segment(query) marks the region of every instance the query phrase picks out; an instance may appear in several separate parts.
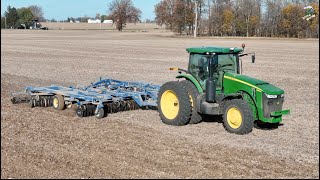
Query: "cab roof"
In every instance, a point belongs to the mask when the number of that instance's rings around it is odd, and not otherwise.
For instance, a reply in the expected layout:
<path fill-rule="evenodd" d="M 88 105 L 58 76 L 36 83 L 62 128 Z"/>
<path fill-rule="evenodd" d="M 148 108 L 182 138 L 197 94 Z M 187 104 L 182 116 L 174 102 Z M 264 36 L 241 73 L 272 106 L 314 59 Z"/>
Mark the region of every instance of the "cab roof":
<path fill-rule="evenodd" d="M 240 53 L 244 50 L 241 48 L 233 47 L 235 48 L 225 47 L 220 47 L 214 46 L 216 47 L 195 47 L 187 48 L 186 50 L 190 53 L 200 54 L 211 53 L 223 54 L 236 53 L 234 54 Z"/>

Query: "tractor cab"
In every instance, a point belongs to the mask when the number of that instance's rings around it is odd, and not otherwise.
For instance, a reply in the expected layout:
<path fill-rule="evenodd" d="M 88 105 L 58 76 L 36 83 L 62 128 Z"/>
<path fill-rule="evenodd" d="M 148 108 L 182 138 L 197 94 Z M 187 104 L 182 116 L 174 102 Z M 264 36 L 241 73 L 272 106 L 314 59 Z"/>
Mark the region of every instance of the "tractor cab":
<path fill-rule="evenodd" d="M 216 83 L 216 88 L 218 91 L 222 89 L 222 82 L 224 74 L 227 72 L 238 74 L 241 74 L 241 62 L 240 57 L 248 54 L 241 54 L 244 50 L 245 45 L 243 43 L 243 48 L 236 48 L 214 47 L 198 47 L 188 48 L 187 50 L 190 55 L 189 60 L 188 71 L 192 76 L 196 78 L 204 91 L 206 87 L 206 80 L 211 77 Z M 254 56 L 252 56 L 253 61 L 254 63 Z"/>

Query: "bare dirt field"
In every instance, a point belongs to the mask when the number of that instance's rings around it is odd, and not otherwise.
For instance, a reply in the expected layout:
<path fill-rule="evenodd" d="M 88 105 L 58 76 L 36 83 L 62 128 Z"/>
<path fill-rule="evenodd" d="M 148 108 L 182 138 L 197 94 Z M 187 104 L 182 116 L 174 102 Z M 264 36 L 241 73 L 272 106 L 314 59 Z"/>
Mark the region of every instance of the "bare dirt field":
<path fill-rule="evenodd" d="M 52 30 L 47 31 L 25 30 L 1 30 L 1 178 L 319 178 L 319 40 L 280 40 L 241 38 L 232 39 L 216 38 L 181 38 L 165 37 L 156 32 L 119 32 L 70 30 L 66 31 Z M 176 72 L 169 72 L 170 67 L 187 68 L 188 55 L 184 48 L 203 45 L 240 47 L 243 42 L 247 45 L 246 52 L 256 52 L 256 64 L 251 64 L 249 58 L 244 58 L 243 74 L 267 81 L 286 91 L 284 109 L 291 109 L 291 115 L 284 116 L 283 122 L 278 129 L 270 130 L 253 129 L 249 135 L 237 135 L 226 132 L 219 120 L 207 120 L 199 124 L 180 127 L 169 126 L 162 123 L 156 110 L 140 110 L 111 114 L 102 120 L 98 120 L 94 117 L 86 118 L 79 118 L 70 110 L 58 112 L 51 108 L 29 108 L 27 104 L 12 105 L 10 101 L 10 93 L 23 90 L 26 86 L 67 85 L 88 84 L 101 76 L 108 76 L 115 79 L 131 81 L 140 81 L 161 84 L 175 79 Z"/>

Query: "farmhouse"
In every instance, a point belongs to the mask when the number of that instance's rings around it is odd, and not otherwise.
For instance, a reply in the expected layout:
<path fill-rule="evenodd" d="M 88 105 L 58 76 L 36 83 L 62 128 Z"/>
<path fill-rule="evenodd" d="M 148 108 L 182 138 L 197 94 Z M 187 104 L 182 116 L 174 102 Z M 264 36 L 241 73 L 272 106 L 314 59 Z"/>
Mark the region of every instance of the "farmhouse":
<path fill-rule="evenodd" d="M 113 24 L 113 20 L 104 20 L 103 23 L 109 24 Z"/>
<path fill-rule="evenodd" d="M 101 20 L 99 19 L 92 19 L 94 20 L 88 19 L 88 23 L 101 23 Z"/>

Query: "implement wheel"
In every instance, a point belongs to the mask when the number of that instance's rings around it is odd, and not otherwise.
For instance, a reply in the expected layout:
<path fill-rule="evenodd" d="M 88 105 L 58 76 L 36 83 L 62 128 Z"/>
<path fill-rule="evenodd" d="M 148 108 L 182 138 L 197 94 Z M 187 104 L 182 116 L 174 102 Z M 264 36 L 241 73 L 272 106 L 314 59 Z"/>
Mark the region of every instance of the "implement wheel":
<path fill-rule="evenodd" d="M 64 97 L 62 95 L 58 95 L 58 94 L 54 96 L 53 101 L 53 108 L 59 110 L 64 110 L 65 108 L 65 104 Z"/>
<path fill-rule="evenodd" d="M 251 132 L 253 128 L 254 124 L 254 120 L 253 113 L 249 105 L 244 100 L 240 99 L 233 99 L 226 102 L 224 112 L 223 119 L 223 123 L 224 127 L 228 132 L 238 134 L 246 134 Z"/>
<path fill-rule="evenodd" d="M 185 80 L 180 82 L 182 86 L 184 86 L 186 89 L 189 95 L 189 98 L 191 102 L 192 110 L 192 114 L 190 119 L 189 124 L 196 124 L 201 122 L 202 120 L 202 116 L 198 113 L 197 108 L 197 98 L 199 94 L 198 90 L 197 89 L 193 83 L 187 80 Z"/>
<path fill-rule="evenodd" d="M 95 115 L 97 119 L 101 119 L 105 117 L 105 112 L 103 108 L 99 108 L 101 109 L 98 109 L 98 113 Z"/>
<path fill-rule="evenodd" d="M 171 81 L 164 84 L 161 87 L 158 94 L 158 102 L 157 100 L 159 114 L 161 119 L 163 123 L 170 125 L 180 126 L 185 125 L 189 122 L 192 110 L 190 99 L 186 89 L 178 82 Z"/>

